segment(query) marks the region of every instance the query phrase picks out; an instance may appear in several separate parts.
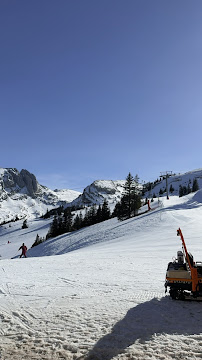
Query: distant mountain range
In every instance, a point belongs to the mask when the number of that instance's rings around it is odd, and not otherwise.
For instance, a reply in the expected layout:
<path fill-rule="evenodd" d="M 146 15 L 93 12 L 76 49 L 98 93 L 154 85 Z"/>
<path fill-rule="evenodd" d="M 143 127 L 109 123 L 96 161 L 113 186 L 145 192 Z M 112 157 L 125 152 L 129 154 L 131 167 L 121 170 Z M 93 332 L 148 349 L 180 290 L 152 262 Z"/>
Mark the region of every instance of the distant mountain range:
<path fill-rule="evenodd" d="M 125 180 L 97 180 L 85 188 L 83 193 L 67 189 L 57 190 L 52 190 L 44 186 L 39 184 L 35 176 L 28 171 L 23 169 L 19 172 L 16 168 L 0 168 L 0 223 L 12 221 L 16 219 L 33 218 L 39 217 L 44 214 L 47 210 L 61 206 L 77 206 L 75 207 L 89 206 L 96 204 L 98 205 L 103 203 L 105 198 L 108 202 L 112 210 L 116 203 L 120 200 L 124 190 Z M 198 169 L 184 174 L 172 174 L 167 176 L 167 181 L 165 176 L 150 184 L 150 190 L 145 190 L 145 197 L 159 196 L 159 193 L 166 196 L 166 180 L 169 192 L 169 196 L 179 194 L 179 186 L 191 186 L 196 178 L 200 189 L 202 186 L 202 169 Z M 172 194 L 170 191 L 172 184 Z M 146 188 L 148 184 L 145 184 Z"/>
<path fill-rule="evenodd" d="M 8 222 L 17 218 L 20 219 L 28 217 L 38 217 L 45 213 L 46 211 L 59 206 L 68 204 L 80 195 L 80 192 L 69 190 L 52 190 L 39 184 L 35 176 L 28 171 L 23 169 L 19 172 L 16 168 L 0 168 L 0 223 L 4 222 Z"/>

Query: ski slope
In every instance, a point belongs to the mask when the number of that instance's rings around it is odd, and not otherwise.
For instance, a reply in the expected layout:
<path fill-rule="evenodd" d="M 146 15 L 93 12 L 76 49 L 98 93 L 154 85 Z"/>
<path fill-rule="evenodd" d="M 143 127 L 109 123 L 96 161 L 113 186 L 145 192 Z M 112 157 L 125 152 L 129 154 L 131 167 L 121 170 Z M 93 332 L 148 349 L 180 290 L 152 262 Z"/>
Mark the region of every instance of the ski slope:
<path fill-rule="evenodd" d="M 0 334 L 0 358 L 4 360 L 39 359 L 62 359 L 121 360 L 134 359 L 143 360 L 198 359 L 202 358 L 202 303 L 174 301 L 164 293 L 164 283 L 167 264 L 181 247 L 180 239 L 176 235 L 177 228 L 181 227 L 188 249 L 192 252 L 196 261 L 202 260 L 202 190 L 181 198 L 174 196 L 168 200 L 164 198 L 151 204 L 154 210 L 123 222 L 114 219 L 52 239 L 30 250 L 37 233 L 43 237 L 47 232 L 50 220 L 37 219 L 29 222 L 29 229 L 21 229 L 21 221 L 0 228 L 0 252 L 1 256 L 0 267 L 0 317 L 1 321 Z M 27 259 L 11 258 L 19 255 L 18 248 L 24 241 L 29 249 Z"/>

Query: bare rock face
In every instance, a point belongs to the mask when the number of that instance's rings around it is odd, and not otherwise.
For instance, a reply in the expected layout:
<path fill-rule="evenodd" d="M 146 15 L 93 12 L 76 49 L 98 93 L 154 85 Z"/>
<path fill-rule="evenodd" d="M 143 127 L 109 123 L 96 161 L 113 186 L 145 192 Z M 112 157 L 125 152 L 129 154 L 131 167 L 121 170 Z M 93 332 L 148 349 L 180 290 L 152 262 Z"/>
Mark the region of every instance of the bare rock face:
<path fill-rule="evenodd" d="M 16 184 L 19 188 L 23 188 L 25 185 L 23 180 L 21 176 L 20 175 L 19 171 L 16 169 L 7 169 L 7 176 L 9 176 L 9 180 L 7 177 L 7 181 L 5 180 L 6 174 L 5 172 L 4 179 L 4 184 L 5 188 L 10 187 L 9 185 L 16 186 Z"/>
<path fill-rule="evenodd" d="M 16 168 L 0 168 L 0 225 L 8 223 L 17 219 L 34 218 L 44 215 L 46 211 L 61 206 L 66 206 L 73 200 L 79 196 L 81 192 L 78 192 L 66 189 L 55 191 L 48 188 L 38 183 L 35 176 L 27 170 L 23 169 L 19 172 Z"/>
<path fill-rule="evenodd" d="M 20 173 L 20 176 L 19 183 L 24 183 L 24 187 L 25 186 L 27 187 L 28 195 L 34 197 L 34 196 L 38 189 L 38 183 L 35 176 L 27 171 L 27 170 L 22 169 Z"/>
<path fill-rule="evenodd" d="M 8 169 L 4 169 L 4 170 L 0 175 L 0 192 L 5 191 L 12 194 L 18 192 L 22 192 L 32 197 L 34 197 L 37 192 L 39 184 L 38 183 L 35 176 L 26 170 L 22 169 L 20 173 L 16 168 L 10 168 Z"/>

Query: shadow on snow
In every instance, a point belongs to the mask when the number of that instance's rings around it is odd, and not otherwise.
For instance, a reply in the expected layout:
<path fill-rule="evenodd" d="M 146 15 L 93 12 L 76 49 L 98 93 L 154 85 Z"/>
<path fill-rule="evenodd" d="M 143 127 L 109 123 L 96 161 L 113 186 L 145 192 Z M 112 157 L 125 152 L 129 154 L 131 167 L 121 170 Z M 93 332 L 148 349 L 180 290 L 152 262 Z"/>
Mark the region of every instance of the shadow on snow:
<path fill-rule="evenodd" d="M 115 324 L 110 334 L 108 334 L 103 337 L 96 343 L 91 351 L 84 357 L 79 359 L 92 360 L 110 360 L 117 355 L 125 352 L 128 347 L 135 343 L 136 339 L 141 343 L 151 340 L 152 336 L 163 334 L 188 335 L 199 334 L 202 332 L 202 325 L 201 321 L 202 313 L 202 303 L 176 301 L 172 300 L 168 295 L 160 299 L 153 298 L 152 300 L 142 303 L 129 310 L 124 318 Z"/>

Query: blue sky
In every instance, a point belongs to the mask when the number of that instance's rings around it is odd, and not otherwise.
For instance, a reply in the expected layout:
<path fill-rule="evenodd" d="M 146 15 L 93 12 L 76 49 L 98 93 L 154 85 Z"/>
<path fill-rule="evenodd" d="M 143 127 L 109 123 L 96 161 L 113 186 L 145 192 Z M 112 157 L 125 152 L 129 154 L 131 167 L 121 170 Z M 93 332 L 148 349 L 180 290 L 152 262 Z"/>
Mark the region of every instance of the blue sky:
<path fill-rule="evenodd" d="M 14 167 L 20 170 L 24 168 L 35 174 L 40 183 L 51 188 L 68 188 L 81 190 L 96 179 L 125 179 L 129 171 L 134 175 L 138 174 L 141 180 L 148 181 L 154 180 L 164 171 L 184 172 L 202 167 L 202 100 L 202 1 L 197 0 L 30 0 L 0 0 L 0 101 L 1 135 L 0 147 L 1 157 L 1 167 Z"/>

